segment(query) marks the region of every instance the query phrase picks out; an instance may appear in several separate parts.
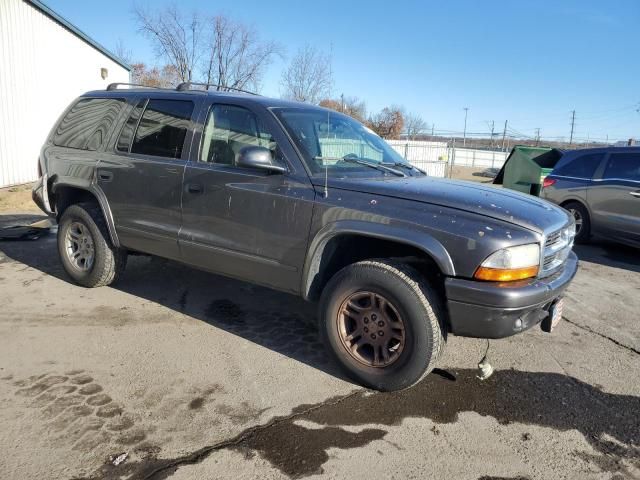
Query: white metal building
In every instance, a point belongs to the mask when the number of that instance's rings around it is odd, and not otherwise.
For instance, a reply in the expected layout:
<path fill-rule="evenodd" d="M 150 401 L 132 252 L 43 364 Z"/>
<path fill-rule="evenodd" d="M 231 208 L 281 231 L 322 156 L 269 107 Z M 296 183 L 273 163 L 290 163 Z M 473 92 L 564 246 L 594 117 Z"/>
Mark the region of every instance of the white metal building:
<path fill-rule="evenodd" d="M 86 91 L 105 88 L 110 82 L 128 82 L 130 77 L 130 67 L 73 25 L 38 0 L 0 0 L 0 187 L 24 183 L 36 180 L 39 150 L 55 121 L 72 100 Z"/>

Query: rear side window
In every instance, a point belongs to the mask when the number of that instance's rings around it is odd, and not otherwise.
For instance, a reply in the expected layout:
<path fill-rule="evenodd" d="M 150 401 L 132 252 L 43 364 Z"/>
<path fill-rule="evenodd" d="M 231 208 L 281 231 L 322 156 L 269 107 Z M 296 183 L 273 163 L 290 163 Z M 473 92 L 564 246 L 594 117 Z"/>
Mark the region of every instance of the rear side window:
<path fill-rule="evenodd" d="M 181 158 L 184 143 L 194 106 L 192 101 L 151 99 L 148 103 L 137 128 L 131 148 L 131 153 L 135 153 L 177 159 Z"/>
<path fill-rule="evenodd" d="M 125 103 L 125 99 L 86 98 L 82 98 L 70 109 L 58 125 L 53 137 L 54 145 L 63 147 L 94 151 L 100 148 L 104 143 L 112 125 L 116 120 Z"/>
<path fill-rule="evenodd" d="M 609 158 L 603 177 L 606 179 L 618 179 L 640 181 L 640 153 L 612 153 Z"/>
<path fill-rule="evenodd" d="M 580 178 L 591 179 L 604 156 L 601 152 L 597 154 L 589 154 L 576 157 L 558 168 L 554 169 L 553 174 L 556 175 Z"/>
<path fill-rule="evenodd" d="M 133 109 L 121 131 L 116 147 L 118 151 L 128 152 L 135 132 L 135 130 L 145 105 L 147 99 L 141 99 Z"/>

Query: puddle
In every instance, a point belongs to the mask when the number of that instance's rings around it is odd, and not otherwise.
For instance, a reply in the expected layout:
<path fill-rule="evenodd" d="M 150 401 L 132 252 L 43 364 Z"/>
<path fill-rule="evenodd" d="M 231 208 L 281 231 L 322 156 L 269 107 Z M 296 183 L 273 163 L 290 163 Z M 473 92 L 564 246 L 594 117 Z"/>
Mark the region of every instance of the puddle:
<path fill-rule="evenodd" d="M 640 397 L 609 394 L 573 378 L 558 374 L 522 372 L 513 370 L 496 372 L 492 378 L 484 382 L 476 380 L 476 370 L 459 370 L 453 375 L 448 372 L 431 375 L 418 385 L 406 391 L 383 394 L 368 395 L 363 392 L 334 405 L 328 405 L 297 418 L 326 426 L 322 429 L 306 429 L 286 421 L 262 431 L 243 442 L 242 446 L 258 451 L 262 456 L 283 472 L 292 477 L 300 477 L 321 472 L 322 466 L 328 459 L 327 448 L 355 448 L 384 437 L 386 431 L 377 429 L 354 433 L 343 430 L 340 426 L 359 426 L 371 424 L 398 426 L 406 417 L 426 418 L 440 424 L 454 423 L 461 412 L 473 412 L 494 418 L 501 424 L 517 423 L 547 427 L 562 431 L 577 429 L 595 449 L 604 455 L 614 455 L 632 461 L 640 468 L 640 432 L 637 415 L 640 410 Z M 622 443 L 625 447 L 615 446 L 602 438 L 605 434 Z M 304 411 L 312 406 L 301 406 L 297 411 Z"/>

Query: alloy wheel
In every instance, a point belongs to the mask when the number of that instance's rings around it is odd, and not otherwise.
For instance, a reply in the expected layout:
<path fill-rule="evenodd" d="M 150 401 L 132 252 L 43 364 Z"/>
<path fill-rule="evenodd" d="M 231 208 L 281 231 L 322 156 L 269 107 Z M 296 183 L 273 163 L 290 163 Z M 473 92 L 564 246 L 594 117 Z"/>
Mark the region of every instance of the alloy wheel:
<path fill-rule="evenodd" d="M 359 291 L 348 296 L 341 305 L 338 311 L 336 321 L 337 328 L 342 345 L 352 358 L 360 363 L 370 367 L 383 368 L 395 363 L 400 357 L 405 346 L 406 336 L 404 321 L 395 306 L 381 294 L 369 291 Z"/>

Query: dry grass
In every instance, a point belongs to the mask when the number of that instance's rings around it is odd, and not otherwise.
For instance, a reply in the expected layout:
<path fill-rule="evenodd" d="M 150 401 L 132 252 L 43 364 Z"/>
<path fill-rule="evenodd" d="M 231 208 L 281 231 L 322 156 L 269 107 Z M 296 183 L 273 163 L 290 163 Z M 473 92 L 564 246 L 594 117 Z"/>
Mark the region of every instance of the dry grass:
<path fill-rule="evenodd" d="M 0 189 L 0 212 L 40 212 L 39 209 L 32 200 L 31 195 L 31 191 L 33 184 L 22 185 Z"/>

